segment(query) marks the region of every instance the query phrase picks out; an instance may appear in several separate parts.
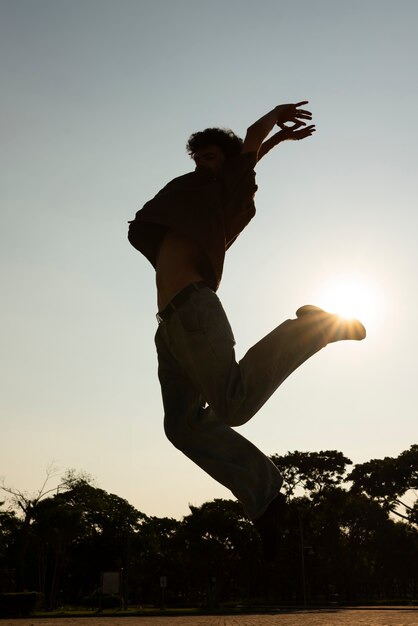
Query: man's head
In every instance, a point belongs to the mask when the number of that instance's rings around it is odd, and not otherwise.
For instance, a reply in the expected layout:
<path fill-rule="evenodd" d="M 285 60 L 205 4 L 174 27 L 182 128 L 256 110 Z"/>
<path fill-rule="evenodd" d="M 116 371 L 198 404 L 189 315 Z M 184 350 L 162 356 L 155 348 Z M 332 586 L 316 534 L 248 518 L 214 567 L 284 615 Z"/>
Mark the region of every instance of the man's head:
<path fill-rule="evenodd" d="M 217 128 L 209 128 L 202 131 L 198 132 L 191 135 L 186 146 L 188 154 L 194 159 L 197 169 L 203 168 L 210 169 L 216 173 L 227 159 L 240 154 L 243 141 L 230 130 Z"/>

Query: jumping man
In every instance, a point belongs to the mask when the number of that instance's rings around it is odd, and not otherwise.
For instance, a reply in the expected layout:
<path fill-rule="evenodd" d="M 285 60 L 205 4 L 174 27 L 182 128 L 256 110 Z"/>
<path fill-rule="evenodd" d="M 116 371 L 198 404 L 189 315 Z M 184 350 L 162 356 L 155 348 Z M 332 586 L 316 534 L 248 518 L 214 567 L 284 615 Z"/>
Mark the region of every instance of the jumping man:
<path fill-rule="evenodd" d="M 235 340 L 226 315 L 216 294 L 222 275 L 225 253 L 255 214 L 254 197 L 256 190 L 254 167 L 265 154 L 284 140 L 298 140 L 311 136 L 316 127 L 305 123 L 313 118 L 310 112 L 302 108 L 308 101 L 279 105 L 249 127 L 244 142 L 230 130 L 211 128 L 192 134 L 186 148 L 196 164 L 195 170 L 171 181 L 137 213 L 129 228 L 129 241 L 151 262 L 156 272 L 158 311 L 158 328 L 155 338 L 158 360 L 158 371 L 165 414 L 164 425 L 166 435 L 173 444 L 211 476 L 230 490 L 241 503 L 260 534 L 265 558 L 270 561 L 276 557 L 285 503 L 284 495 L 280 493 L 283 478 L 271 460 L 234 429 L 251 419 L 286 378 L 306 360 L 328 344 L 340 340 L 363 340 L 367 332 L 358 320 L 348 321 L 312 305 L 301 306 L 294 319 L 286 320 L 256 344 L 237 363 L 234 350 Z M 276 124 L 281 129 L 266 140 Z"/>

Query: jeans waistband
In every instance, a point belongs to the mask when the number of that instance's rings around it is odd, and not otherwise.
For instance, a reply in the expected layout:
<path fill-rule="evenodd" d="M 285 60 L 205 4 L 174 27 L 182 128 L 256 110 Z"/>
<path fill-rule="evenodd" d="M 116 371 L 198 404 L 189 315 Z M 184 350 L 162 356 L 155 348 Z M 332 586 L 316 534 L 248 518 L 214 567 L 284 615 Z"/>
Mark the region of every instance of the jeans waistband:
<path fill-rule="evenodd" d="M 207 284 L 203 281 L 199 281 L 190 284 L 175 295 L 165 308 L 161 311 L 157 313 L 156 317 L 159 324 L 164 321 L 167 321 L 173 312 L 186 301 L 190 296 L 194 292 L 207 287 Z"/>

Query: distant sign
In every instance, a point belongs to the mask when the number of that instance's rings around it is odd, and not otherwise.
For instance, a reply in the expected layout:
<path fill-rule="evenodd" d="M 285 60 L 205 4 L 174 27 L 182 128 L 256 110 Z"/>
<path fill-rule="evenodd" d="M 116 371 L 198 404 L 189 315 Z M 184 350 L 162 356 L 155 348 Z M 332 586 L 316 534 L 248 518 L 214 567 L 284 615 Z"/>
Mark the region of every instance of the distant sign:
<path fill-rule="evenodd" d="M 120 572 L 103 572 L 102 577 L 102 593 L 107 594 L 119 594 L 120 590 Z"/>

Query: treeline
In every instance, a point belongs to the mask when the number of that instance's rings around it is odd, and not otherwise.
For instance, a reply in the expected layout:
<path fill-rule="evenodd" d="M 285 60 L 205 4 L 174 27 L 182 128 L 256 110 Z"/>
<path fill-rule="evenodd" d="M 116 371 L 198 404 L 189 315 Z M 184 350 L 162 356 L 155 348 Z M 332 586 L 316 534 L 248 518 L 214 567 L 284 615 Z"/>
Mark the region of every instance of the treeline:
<path fill-rule="evenodd" d="M 350 468 L 351 461 L 338 451 L 296 452 L 271 457 L 284 476 L 283 488 L 289 499 L 288 516 L 280 559 L 277 564 L 266 566 L 262 560 L 258 536 L 236 501 L 218 499 L 190 509 L 190 513 L 181 520 L 146 516 L 123 499 L 94 486 L 88 478 L 70 471 L 53 491 L 42 490 L 33 498 L 3 485 L 6 497 L 0 508 L 0 592 L 40 591 L 47 609 L 62 606 L 92 606 L 110 599 L 99 595 L 103 572 L 118 572 L 120 576 L 119 597 L 113 600 L 128 605 L 215 606 L 221 603 L 280 603 L 284 604 L 372 602 L 413 602 L 417 599 L 418 569 L 418 499 L 418 444 L 396 457 L 370 461 Z"/>

